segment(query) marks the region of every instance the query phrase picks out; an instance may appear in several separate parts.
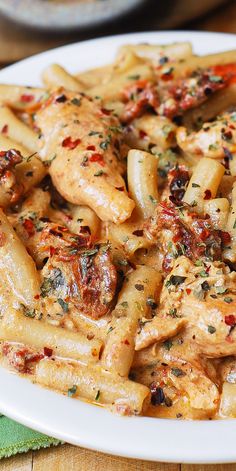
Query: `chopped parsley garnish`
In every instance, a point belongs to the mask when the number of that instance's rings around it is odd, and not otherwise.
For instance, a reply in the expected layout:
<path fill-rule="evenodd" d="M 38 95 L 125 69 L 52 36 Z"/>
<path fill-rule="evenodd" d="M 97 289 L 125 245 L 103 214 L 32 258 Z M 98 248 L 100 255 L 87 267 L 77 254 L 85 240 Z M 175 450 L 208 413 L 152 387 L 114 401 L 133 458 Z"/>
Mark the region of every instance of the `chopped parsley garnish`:
<path fill-rule="evenodd" d="M 81 99 L 79 99 L 75 97 L 75 99 L 74 97 L 71 101 L 71 103 L 77 106 L 80 106 L 81 104 Z"/>
<path fill-rule="evenodd" d="M 233 302 L 233 299 L 230 297 L 225 297 L 224 300 L 224 302 L 229 303 L 229 304 Z"/>
<path fill-rule="evenodd" d="M 173 367 L 172 369 L 171 367 L 171 373 L 177 377 L 182 377 L 186 375 L 186 373 L 181 369 L 177 367 Z"/>
<path fill-rule="evenodd" d="M 138 74 L 134 75 L 131 75 L 127 77 L 129 80 L 139 80 L 140 79 L 140 75 Z"/>
<path fill-rule="evenodd" d="M 233 225 L 233 229 L 235 229 L 236 227 L 236 218 Z"/>
<path fill-rule="evenodd" d="M 128 308 L 128 302 L 126 301 L 122 302 L 119 304 L 124 308 Z"/>
<path fill-rule="evenodd" d="M 68 389 L 67 393 L 68 397 L 70 397 L 74 396 L 77 391 L 77 387 L 78 386 L 74 385 L 72 387 Z"/>
<path fill-rule="evenodd" d="M 105 173 L 103 170 L 98 170 L 98 171 L 94 173 L 94 176 L 98 177 L 101 176 Z"/>
<path fill-rule="evenodd" d="M 166 340 L 163 344 L 164 348 L 169 351 L 173 345 L 173 342 L 170 340 Z"/>
<path fill-rule="evenodd" d="M 157 204 L 159 202 L 151 195 L 149 195 L 149 197 L 150 201 L 154 204 Z"/>
<path fill-rule="evenodd" d="M 199 275 L 202 277 L 208 277 L 209 276 L 207 272 L 205 271 L 207 270 L 203 270 L 199 272 Z"/>
<path fill-rule="evenodd" d="M 211 82 L 215 83 L 222 82 L 222 77 L 217 75 L 211 75 L 213 76 L 209 76 L 210 83 Z"/>
<path fill-rule="evenodd" d="M 185 276 L 173 275 L 172 274 L 165 284 L 166 287 L 168 287 L 172 285 L 174 286 L 178 286 L 184 282 L 186 278 Z"/>
<path fill-rule="evenodd" d="M 66 312 L 64 313 L 68 312 L 68 303 L 63 300 L 62 298 L 58 298 L 57 300 L 63 311 L 64 312 Z"/>
<path fill-rule="evenodd" d="M 157 304 L 154 299 L 155 298 L 153 298 L 149 296 L 148 298 L 147 296 L 146 303 L 146 304 L 152 308 L 152 309 L 156 309 L 157 308 Z"/>
<path fill-rule="evenodd" d="M 212 325 L 208 325 L 208 331 L 210 334 L 214 334 L 216 332 L 216 328 L 213 326 Z"/>
<path fill-rule="evenodd" d="M 192 185 L 193 188 L 198 188 L 199 187 L 200 189 L 200 185 L 196 183 L 193 182 Z"/>
<path fill-rule="evenodd" d="M 95 397 L 95 401 L 98 401 L 100 396 L 100 390 L 98 390 L 96 396 Z"/>

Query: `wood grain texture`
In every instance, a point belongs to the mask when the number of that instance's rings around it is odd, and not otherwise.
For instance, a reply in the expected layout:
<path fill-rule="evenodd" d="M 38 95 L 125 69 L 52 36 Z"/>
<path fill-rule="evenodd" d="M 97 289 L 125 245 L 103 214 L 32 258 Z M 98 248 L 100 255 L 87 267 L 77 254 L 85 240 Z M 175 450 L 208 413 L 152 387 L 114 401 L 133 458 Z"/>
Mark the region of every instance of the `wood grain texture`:
<path fill-rule="evenodd" d="M 58 450 L 53 454 L 51 449 L 42 450 L 34 454 L 32 471 L 94 471 L 180 471 L 180 466 L 177 464 L 165 464 L 152 462 L 132 460 L 99 453 L 68 445 L 64 445 L 56 449 Z"/>
<path fill-rule="evenodd" d="M 30 452 L 26 454 L 21 454 L 10 458 L 4 459 L 0 461 L 0 471 L 32 471 L 33 461 L 33 454 L 34 453 Z"/>
<path fill-rule="evenodd" d="M 209 465 L 183 465 L 182 463 L 181 467 L 181 471 L 236 471 L 236 464 L 229 464 Z"/>

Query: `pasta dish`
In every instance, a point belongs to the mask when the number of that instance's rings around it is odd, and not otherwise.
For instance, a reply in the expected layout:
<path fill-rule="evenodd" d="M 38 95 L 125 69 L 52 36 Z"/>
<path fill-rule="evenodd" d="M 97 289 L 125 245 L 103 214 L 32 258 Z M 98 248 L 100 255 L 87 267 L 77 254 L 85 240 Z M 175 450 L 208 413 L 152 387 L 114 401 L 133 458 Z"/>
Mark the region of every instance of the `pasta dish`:
<path fill-rule="evenodd" d="M 213 419 L 236 417 L 236 93 L 236 50 L 201 57 L 194 55 L 191 44 L 182 42 L 163 46 L 144 44 L 122 46 L 112 64 L 73 75 L 57 64 L 52 64 L 42 72 L 42 88 L 0 84 L 0 349 L 1 365 L 40 385 L 111 410 L 119 415 L 145 415 L 162 418 Z"/>

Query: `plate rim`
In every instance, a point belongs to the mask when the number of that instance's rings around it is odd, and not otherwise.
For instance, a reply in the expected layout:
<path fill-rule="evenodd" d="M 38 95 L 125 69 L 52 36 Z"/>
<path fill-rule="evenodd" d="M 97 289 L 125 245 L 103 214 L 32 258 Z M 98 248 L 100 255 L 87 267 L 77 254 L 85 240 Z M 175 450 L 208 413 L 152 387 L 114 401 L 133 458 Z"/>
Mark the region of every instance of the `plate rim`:
<path fill-rule="evenodd" d="M 76 401 L 54 392 L 43 388 L 15 375 L 1 367 L 0 372 L 0 380 L 5 384 L 0 393 L 0 408 L 1 412 L 23 424 L 39 431 L 76 445 L 110 454 L 131 458 L 176 463 L 208 464 L 221 463 L 231 463 L 236 461 L 236 453 L 234 437 L 236 436 L 236 419 L 216 421 L 180 421 L 173 419 L 159 419 L 143 417 L 118 417 L 103 409 L 80 401 Z M 169 37 L 169 42 L 185 37 L 194 42 L 194 37 L 226 38 L 233 43 L 236 39 L 236 35 L 229 33 L 215 33 L 196 31 L 152 31 L 123 34 L 87 40 L 53 49 L 32 56 L 0 70 L 0 82 L 3 76 L 11 75 L 22 68 L 52 57 L 60 52 L 62 56 L 61 62 L 63 65 L 63 54 L 72 49 L 91 47 L 111 41 L 114 49 L 117 41 L 126 42 L 130 39 L 136 41 L 141 41 L 144 37 L 161 42 L 163 37 Z M 95 425 L 102 422 L 105 432 L 96 435 L 96 431 L 91 432 Z M 69 416 L 71 422 L 69 431 L 62 428 Z M 83 425 L 83 430 L 78 430 L 75 422 L 78 418 Z M 151 442 L 142 442 L 144 432 Z M 170 446 L 167 437 L 176 441 Z M 133 440 L 131 446 L 130 437 L 133 433 Z M 17 401 L 15 391 L 19 392 Z M 58 418 L 58 410 L 61 414 Z M 224 439 L 222 444 L 222 435 Z"/>

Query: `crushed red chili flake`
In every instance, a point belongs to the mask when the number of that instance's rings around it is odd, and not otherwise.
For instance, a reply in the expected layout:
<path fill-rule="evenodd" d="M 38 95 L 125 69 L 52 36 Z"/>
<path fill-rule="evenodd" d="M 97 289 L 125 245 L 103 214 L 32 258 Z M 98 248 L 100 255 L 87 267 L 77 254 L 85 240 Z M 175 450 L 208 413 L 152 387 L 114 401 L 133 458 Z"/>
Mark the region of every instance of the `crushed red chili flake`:
<path fill-rule="evenodd" d="M 103 159 L 103 155 L 99 153 L 95 153 L 89 157 L 89 161 L 92 162 L 96 162 L 100 164 L 102 166 L 106 165 L 105 164 Z"/>
<path fill-rule="evenodd" d="M 208 200 L 211 199 L 212 195 L 211 190 L 207 189 L 206 191 L 205 189 L 204 196 L 204 200 Z"/>
<path fill-rule="evenodd" d="M 51 246 L 50 246 L 49 250 L 50 256 L 53 256 L 54 255 L 56 251 L 55 247 Z"/>
<path fill-rule="evenodd" d="M 229 315 L 225 316 L 225 323 L 230 326 L 233 327 L 231 326 L 235 326 L 236 322 L 236 319 L 234 315 Z"/>
<path fill-rule="evenodd" d="M 186 287 L 186 291 L 187 295 L 190 295 L 192 291 L 191 289 L 187 288 Z"/>
<path fill-rule="evenodd" d="M 50 348 L 46 347 L 44 347 L 43 352 L 44 350 L 44 355 L 48 357 L 51 357 L 53 352 L 54 351 Z"/>
<path fill-rule="evenodd" d="M 33 223 L 32 220 L 28 219 L 25 219 L 23 223 L 23 226 L 27 233 L 29 237 L 33 236 L 35 233 L 35 228 Z"/>
<path fill-rule="evenodd" d="M 69 136 L 65 138 L 62 142 L 62 147 L 65 147 L 70 149 L 71 150 L 75 149 L 81 142 L 81 138 L 80 140 L 79 138 L 74 140 L 74 142 L 71 137 L 72 136 Z"/>
<path fill-rule="evenodd" d="M 140 139 L 143 139 L 147 137 L 147 133 L 145 131 L 141 130 L 140 129 L 139 134 Z"/>
<path fill-rule="evenodd" d="M 40 295 L 38 294 L 34 296 L 34 299 L 37 300 L 40 298 Z"/>
<path fill-rule="evenodd" d="M 110 115 L 112 110 L 109 110 L 105 108 L 101 108 L 101 112 L 106 115 Z"/>
<path fill-rule="evenodd" d="M 231 241 L 231 237 L 229 233 L 225 231 L 220 230 L 219 233 L 221 240 L 223 245 L 228 245 Z"/>
<path fill-rule="evenodd" d="M 21 102 L 28 103 L 32 102 L 34 99 L 34 95 L 30 94 L 32 95 L 28 94 L 30 95 L 26 94 L 22 94 L 24 95 L 21 95 L 20 100 Z"/>
<path fill-rule="evenodd" d="M 2 128 L 1 133 L 6 134 L 8 131 L 8 126 L 6 123 Z"/>
<path fill-rule="evenodd" d="M 115 186 L 116 190 L 120 191 L 124 191 L 125 189 L 123 186 L 121 187 L 116 187 Z"/>
<path fill-rule="evenodd" d="M 129 341 L 126 339 L 124 341 L 125 346 L 126 345 L 130 345 Z"/>
<path fill-rule="evenodd" d="M 95 151 L 96 149 L 94 145 L 88 145 L 86 149 L 91 151 Z"/>

